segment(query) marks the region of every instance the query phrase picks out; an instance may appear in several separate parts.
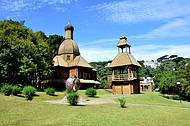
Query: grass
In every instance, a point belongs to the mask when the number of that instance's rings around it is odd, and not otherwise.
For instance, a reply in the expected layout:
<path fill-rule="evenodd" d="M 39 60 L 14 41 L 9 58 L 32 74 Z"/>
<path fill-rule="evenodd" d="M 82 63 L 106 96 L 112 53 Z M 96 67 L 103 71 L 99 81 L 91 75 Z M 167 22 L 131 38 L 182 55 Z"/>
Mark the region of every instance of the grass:
<path fill-rule="evenodd" d="M 55 104 L 50 104 L 43 101 L 49 100 L 60 99 L 64 97 L 65 93 L 60 92 L 56 92 L 56 96 L 49 96 L 44 93 L 46 92 L 37 92 L 39 96 L 35 96 L 32 101 L 26 101 L 23 97 L 11 96 L 5 96 L 2 94 L 0 94 L 0 126 L 63 126 L 123 126 L 121 125 L 137 126 L 185 126 L 189 125 L 190 115 L 190 103 L 184 101 L 180 104 L 179 101 L 163 98 L 159 93 L 149 93 L 134 95 L 125 95 L 127 102 L 127 108 L 124 109 L 120 108 L 119 103 L 115 101 L 115 103 L 109 104 L 94 105 L 78 106 L 74 106 Z M 113 97 L 113 95 L 106 91 L 102 90 L 98 90 L 98 97 L 102 98 L 106 97 Z M 83 95 L 85 91 L 78 91 Z M 122 95 L 117 95 L 115 96 L 119 97 Z"/>

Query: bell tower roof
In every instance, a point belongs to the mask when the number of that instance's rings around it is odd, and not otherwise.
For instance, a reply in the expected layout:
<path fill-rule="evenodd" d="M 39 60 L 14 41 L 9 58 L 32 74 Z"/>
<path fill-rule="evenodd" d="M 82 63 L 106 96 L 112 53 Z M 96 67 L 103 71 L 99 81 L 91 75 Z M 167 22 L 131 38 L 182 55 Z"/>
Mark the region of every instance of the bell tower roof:
<path fill-rule="evenodd" d="M 133 66 L 139 67 L 141 66 L 138 62 L 133 56 L 131 53 L 130 47 L 132 47 L 128 44 L 127 43 L 127 38 L 125 36 L 121 36 L 119 42 L 117 46 L 118 47 L 118 51 L 119 51 L 117 55 L 113 60 L 109 66 L 107 66 L 112 68 L 116 67 L 120 67 Z M 126 48 L 126 51 L 123 50 Z M 120 51 L 121 49 L 121 53 Z"/>
<path fill-rule="evenodd" d="M 130 47 L 130 45 L 129 45 L 126 37 L 125 36 L 121 36 L 119 41 L 117 47 L 121 48 Z"/>

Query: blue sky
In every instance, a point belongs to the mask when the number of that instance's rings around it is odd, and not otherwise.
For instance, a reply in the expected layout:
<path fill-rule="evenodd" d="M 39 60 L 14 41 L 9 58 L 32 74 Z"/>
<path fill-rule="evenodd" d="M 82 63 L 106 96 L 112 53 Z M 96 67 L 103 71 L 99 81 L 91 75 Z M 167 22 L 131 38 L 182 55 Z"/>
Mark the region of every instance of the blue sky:
<path fill-rule="evenodd" d="M 73 25 L 75 29 L 74 32 L 74 40 L 79 44 L 81 55 L 90 62 L 93 61 L 98 61 L 111 60 L 116 56 L 117 52 L 116 44 L 118 43 L 119 37 L 123 35 L 127 37 L 129 43 L 132 47 L 132 54 L 139 60 L 147 60 L 156 59 L 166 54 L 170 55 L 174 54 L 185 57 L 190 57 L 190 0 L 116 0 L 0 0 L 0 20 L 7 19 L 22 20 L 26 20 L 25 25 L 35 31 L 41 30 L 47 35 L 55 34 L 64 35 L 64 27 L 69 20 Z"/>

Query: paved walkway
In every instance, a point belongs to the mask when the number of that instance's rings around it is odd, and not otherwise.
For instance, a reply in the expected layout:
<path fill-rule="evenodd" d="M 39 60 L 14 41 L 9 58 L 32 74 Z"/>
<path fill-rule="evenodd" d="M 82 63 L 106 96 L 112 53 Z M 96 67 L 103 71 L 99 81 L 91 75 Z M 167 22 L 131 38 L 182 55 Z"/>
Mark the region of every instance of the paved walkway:
<path fill-rule="evenodd" d="M 105 98 L 98 98 L 91 100 L 85 100 L 84 98 L 80 97 L 79 100 L 78 104 L 81 105 L 85 105 L 92 104 L 90 105 L 95 104 L 102 104 L 109 103 L 113 103 L 114 99 L 118 98 L 117 97 Z M 66 97 L 62 98 L 64 99 L 58 100 L 53 100 L 45 101 L 53 104 L 68 104 Z"/>
<path fill-rule="evenodd" d="M 115 100 L 120 97 L 122 96 L 112 96 L 114 97 L 104 98 L 98 98 L 90 100 L 89 101 L 84 99 L 85 98 L 80 97 L 79 100 L 78 105 L 92 105 L 103 104 L 110 103 L 114 103 L 114 99 Z M 136 106 L 151 107 L 159 107 L 174 108 L 183 109 L 190 110 L 190 108 L 188 107 L 172 106 L 163 105 L 155 104 L 147 104 L 131 103 L 126 103 L 126 106 Z M 66 95 L 63 99 L 59 100 L 50 100 L 45 102 L 47 102 L 53 104 L 68 104 L 66 97 Z"/>

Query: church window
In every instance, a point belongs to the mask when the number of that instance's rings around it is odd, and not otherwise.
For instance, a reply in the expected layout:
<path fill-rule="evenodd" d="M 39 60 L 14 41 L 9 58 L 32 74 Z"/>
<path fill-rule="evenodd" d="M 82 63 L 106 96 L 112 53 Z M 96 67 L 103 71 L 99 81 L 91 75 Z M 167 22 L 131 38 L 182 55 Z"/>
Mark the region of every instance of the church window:
<path fill-rule="evenodd" d="M 70 60 L 70 55 L 67 55 L 67 60 Z"/>

